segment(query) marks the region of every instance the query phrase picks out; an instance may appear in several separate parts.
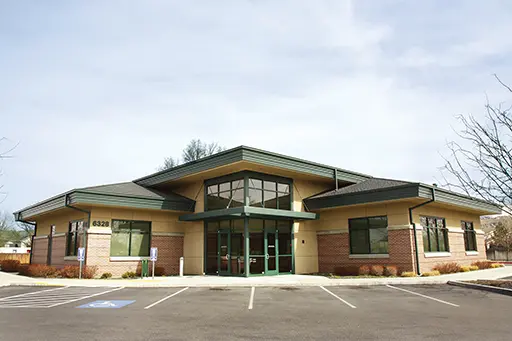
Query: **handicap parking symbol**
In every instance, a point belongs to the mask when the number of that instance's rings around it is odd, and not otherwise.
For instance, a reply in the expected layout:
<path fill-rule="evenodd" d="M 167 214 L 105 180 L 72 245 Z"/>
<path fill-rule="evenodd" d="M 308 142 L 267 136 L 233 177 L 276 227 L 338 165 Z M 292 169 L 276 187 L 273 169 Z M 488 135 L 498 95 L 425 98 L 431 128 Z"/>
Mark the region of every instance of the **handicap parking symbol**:
<path fill-rule="evenodd" d="M 134 300 L 102 300 L 104 301 L 99 300 L 101 301 L 96 301 L 79 306 L 76 308 L 114 308 L 114 309 L 123 307 L 127 305 L 131 304 L 136 301 Z"/>

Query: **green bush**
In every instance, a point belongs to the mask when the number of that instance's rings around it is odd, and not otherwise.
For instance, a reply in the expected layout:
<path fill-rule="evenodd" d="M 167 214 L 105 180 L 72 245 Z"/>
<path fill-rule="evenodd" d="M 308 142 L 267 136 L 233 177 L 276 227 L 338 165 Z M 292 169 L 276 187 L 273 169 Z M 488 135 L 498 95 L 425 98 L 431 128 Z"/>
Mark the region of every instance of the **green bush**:
<path fill-rule="evenodd" d="M 1 270 L 5 272 L 18 272 L 19 270 L 20 265 L 20 261 L 18 260 L 2 260 L 0 263 Z"/>
<path fill-rule="evenodd" d="M 460 267 L 461 271 L 462 272 L 467 272 L 471 271 L 470 266 L 462 266 Z"/>
<path fill-rule="evenodd" d="M 491 263 L 491 268 L 499 268 L 504 266 L 503 264 L 497 263 L 493 263 L 492 265 Z"/>
<path fill-rule="evenodd" d="M 474 271 L 479 270 L 478 266 L 474 265 L 470 265 L 469 268 L 470 271 Z"/>
<path fill-rule="evenodd" d="M 434 270 L 429 272 L 425 272 L 421 275 L 424 277 L 439 276 L 441 274 L 438 270 Z"/>
<path fill-rule="evenodd" d="M 124 279 L 127 279 L 136 278 L 137 276 L 136 272 L 130 271 L 126 271 L 128 272 L 123 273 L 121 277 Z"/>
<path fill-rule="evenodd" d="M 458 263 L 454 262 L 447 262 L 449 263 L 444 263 L 436 264 L 432 269 L 433 271 L 437 271 L 441 274 L 449 274 L 454 273 L 461 272 L 461 267 Z"/>
<path fill-rule="evenodd" d="M 107 272 L 108 273 L 103 273 L 100 278 L 103 279 L 110 279 L 112 276 L 112 274 Z"/>
<path fill-rule="evenodd" d="M 402 272 L 401 275 L 401 277 L 416 277 L 416 273 L 414 272 Z"/>
<path fill-rule="evenodd" d="M 374 276 L 382 276 L 384 273 L 384 267 L 380 265 L 372 265 L 370 268 L 370 274 Z"/>
<path fill-rule="evenodd" d="M 358 275 L 362 276 L 366 276 L 370 274 L 370 270 L 371 270 L 370 266 L 367 265 L 363 265 L 359 267 L 358 271 Z"/>

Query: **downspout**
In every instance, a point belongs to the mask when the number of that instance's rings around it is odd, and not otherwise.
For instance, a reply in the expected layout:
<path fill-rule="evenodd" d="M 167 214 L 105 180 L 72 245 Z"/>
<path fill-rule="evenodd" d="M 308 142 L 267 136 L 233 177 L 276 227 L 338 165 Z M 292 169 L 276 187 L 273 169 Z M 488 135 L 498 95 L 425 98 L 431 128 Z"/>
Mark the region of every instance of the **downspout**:
<path fill-rule="evenodd" d="M 86 210 L 75 207 L 68 204 L 69 200 L 69 194 L 66 194 L 65 199 L 65 207 L 79 211 L 87 214 L 88 216 L 87 225 L 84 229 L 83 234 L 83 244 L 82 244 L 84 248 L 84 265 L 86 258 L 87 252 L 86 241 L 87 243 L 86 235 L 91 223 L 91 211 Z"/>
<path fill-rule="evenodd" d="M 413 215 L 412 211 L 415 209 L 428 204 L 435 201 L 436 200 L 435 193 L 435 187 L 437 186 L 433 186 L 431 190 L 432 190 L 432 199 L 417 205 L 409 208 L 409 221 L 410 223 L 413 227 L 414 245 L 415 249 L 416 271 L 418 275 L 421 275 L 419 260 L 419 255 L 417 239 L 417 232 L 416 225 L 413 220 Z"/>
<path fill-rule="evenodd" d="M 20 213 L 19 213 L 15 215 L 15 220 L 23 223 L 26 224 L 34 226 L 34 232 L 32 236 L 31 237 L 31 248 L 30 255 L 29 264 L 32 264 L 32 259 L 34 243 L 34 237 L 36 236 L 37 230 L 37 223 L 34 223 L 26 221 L 22 219 L 19 219 Z"/>

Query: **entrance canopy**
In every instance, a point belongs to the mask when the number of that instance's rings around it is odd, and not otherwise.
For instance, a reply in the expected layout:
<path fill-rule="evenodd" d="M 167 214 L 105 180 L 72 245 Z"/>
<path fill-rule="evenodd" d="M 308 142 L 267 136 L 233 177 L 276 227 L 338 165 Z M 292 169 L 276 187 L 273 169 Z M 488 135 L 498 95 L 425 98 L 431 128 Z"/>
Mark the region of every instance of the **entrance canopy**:
<path fill-rule="evenodd" d="M 218 210 L 183 215 L 179 217 L 179 221 L 194 221 L 235 218 L 245 217 L 273 219 L 296 220 L 315 220 L 319 218 L 319 214 L 310 212 L 300 212 L 285 210 L 274 209 L 246 206 L 236 207 Z"/>

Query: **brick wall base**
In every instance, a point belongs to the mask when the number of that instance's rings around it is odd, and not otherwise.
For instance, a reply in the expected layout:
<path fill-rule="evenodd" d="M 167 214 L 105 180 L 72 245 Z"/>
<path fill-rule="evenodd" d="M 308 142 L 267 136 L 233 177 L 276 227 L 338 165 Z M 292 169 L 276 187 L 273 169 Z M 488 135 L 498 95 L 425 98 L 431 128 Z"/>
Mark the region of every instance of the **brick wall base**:
<path fill-rule="evenodd" d="M 32 260 L 31 264 L 47 264 L 48 241 L 48 239 L 47 238 L 43 238 L 41 239 L 35 239 L 33 240 L 32 251 Z"/>
<path fill-rule="evenodd" d="M 389 258 L 350 258 L 349 233 L 329 234 L 317 235 L 318 249 L 319 272 L 324 273 L 334 273 L 339 272 L 339 268 L 346 267 L 357 267 L 361 265 L 393 265 L 397 266 L 400 272 L 405 271 L 413 271 L 413 266 L 412 241 L 411 230 L 406 229 L 402 230 L 392 230 L 388 232 L 389 252 Z"/>
<path fill-rule="evenodd" d="M 119 277 L 124 273 L 128 271 L 136 271 L 141 265 L 141 261 L 110 261 L 110 246 L 111 234 L 96 234 L 90 233 L 88 236 L 88 246 L 86 255 L 87 259 L 86 262 L 87 266 L 94 266 L 98 267 L 97 276 L 107 272 L 112 273 L 113 277 Z M 165 275 L 174 275 L 179 274 L 179 258 L 183 256 L 183 236 L 160 236 L 156 235 L 151 237 L 151 247 L 158 247 L 158 260 L 154 266 L 163 267 Z"/>

